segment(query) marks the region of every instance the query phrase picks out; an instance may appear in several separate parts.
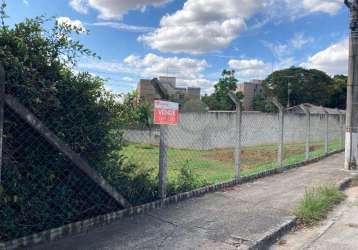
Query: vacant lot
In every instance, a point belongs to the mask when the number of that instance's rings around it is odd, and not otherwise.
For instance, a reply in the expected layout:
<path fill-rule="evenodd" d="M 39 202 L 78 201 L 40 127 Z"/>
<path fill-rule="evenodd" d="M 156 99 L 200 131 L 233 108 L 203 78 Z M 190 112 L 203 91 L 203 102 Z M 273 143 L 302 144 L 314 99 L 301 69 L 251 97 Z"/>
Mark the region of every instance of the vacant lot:
<path fill-rule="evenodd" d="M 206 179 L 210 183 L 215 183 L 232 179 L 235 175 L 234 166 L 234 149 L 228 149 L 201 150 L 179 149 L 169 148 L 168 153 L 168 173 L 169 179 L 174 178 L 180 168 L 186 165 L 195 173 Z M 258 146 L 243 147 L 242 151 L 241 168 L 242 170 L 241 175 L 243 176 L 252 174 L 277 167 L 276 161 L 277 157 L 277 145 L 264 145 Z M 128 157 L 130 161 L 147 168 L 157 167 L 159 159 L 159 147 L 154 145 L 134 144 L 129 144 L 123 149 L 123 153 Z M 304 144 L 285 145 L 284 160 L 285 165 L 296 163 L 304 160 Z M 312 158 L 323 154 L 323 143 L 317 142 L 312 144 L 310 156 Z M 333 151 L 339 149 L 339 144 L 335 142 L 329 145 L 329 151 Z"/>

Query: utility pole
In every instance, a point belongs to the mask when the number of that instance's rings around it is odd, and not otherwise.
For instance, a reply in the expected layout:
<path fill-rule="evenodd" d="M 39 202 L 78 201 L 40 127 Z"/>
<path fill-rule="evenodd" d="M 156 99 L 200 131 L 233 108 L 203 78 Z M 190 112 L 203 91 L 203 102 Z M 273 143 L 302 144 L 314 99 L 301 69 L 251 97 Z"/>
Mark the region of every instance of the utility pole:
<path fill-rule="evenodd" d="M 347 91 L 346 130 L 345 155 L 345 168 L 349 170 L 355 169 L 357 168 L 358 146 L 357 136 L 358 128 L 358 118 L 357 114 L 358 110 L 358 47 L 358 0 L 345 0 L 345 5 L 349 8 L 350 12 L 350 28 L 349 51 L 349 63 Z"/>

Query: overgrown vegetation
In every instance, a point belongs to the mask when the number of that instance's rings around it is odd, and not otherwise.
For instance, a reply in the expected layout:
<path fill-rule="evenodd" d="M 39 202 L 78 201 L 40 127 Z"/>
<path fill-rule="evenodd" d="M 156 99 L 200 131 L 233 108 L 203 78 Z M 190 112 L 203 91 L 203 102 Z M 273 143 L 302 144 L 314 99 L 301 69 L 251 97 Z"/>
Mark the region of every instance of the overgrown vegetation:
<path fill-rule="evenodd" d="M 137 90 L 122 96 L 124 102 L 121 104 L 122 110 L 121 114 L 118 118 L 119 124 L 122 128 L 145 129 L 149 128 L 153 126 L 153 120 L 152 116 L 153 104 L 149 103 L 146 101 L 140 100 Z"/>
<path fill-rule="evenodd" d="M 337 187 L 333 186 L 323 186 L 315 188 L 306 191 L 304 196 L 300 202 L 295 212 L 296 216 L 298 217 L 299 221 L 305 225 L 309 226 L 313 225 L 326 217 L 327 213 L 336 205 L 341 202 L 345 198 L 345 194 L 338 189 Z"/>

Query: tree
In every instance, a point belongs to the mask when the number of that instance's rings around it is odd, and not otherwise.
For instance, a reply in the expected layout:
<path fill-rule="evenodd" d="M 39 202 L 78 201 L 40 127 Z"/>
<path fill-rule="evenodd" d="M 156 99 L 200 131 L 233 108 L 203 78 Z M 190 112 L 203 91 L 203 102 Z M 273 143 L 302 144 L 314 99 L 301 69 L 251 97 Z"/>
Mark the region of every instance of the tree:
<path fill-rule="evenodd" d="M 140 100 L 137 90 L 132 92 L 133 93 L 129 93 L 123 96 L 122 110 L 121 114 L 118 118 L 120 126 L 124 128 L 149 128 L 153 125 L 152 116 L 153 105 L 146 101 Z"/>
<path fill-rule="evenodd" d="M 334 108 L 345 109 L 346 107 L 347 84 L 348 77 L 344 75 L 335 75 L 333 78 L 333 84 L 330 90 L 329 100 L 328 107 Z"/>
<path fill-rule="evenodd" d="M 311 103 L 317 105 L 327 106 L 330 102 L 330 92 L 334 84 L 332 78 L 322 71 L 314 69 L 306 69 L 293 67 L 291 68 L 277 71 L 268 76 L 264 82 L 263 85 L 265 91 L 268 95 L 276 97 L 282 105 L 286 106 L 288 102 L 288 96 L 289 98 L 289 105 L 292 106 L 298 105 L 302 103 Z"/>
<path fill-rule="evenodd" d="M 267 112 L 276 112 L 277 110 L 277 109 L 273 104 L 273 103 L 268 101 L 267 98 L 262 94 L 260 93 L 255 95 L 252 102 L 252 106 L 254 111 Z"/>
<path fill-rule="evenodd" d="M 204 112 L 208 109 L 207 108 L 205 104 L 205 103 L 198 98 L 186 97 L 181 111 L 184 112 Z"/>
<path fill-rule="evenodd" d="M 238 80 L 235 77 L 235 71 L 233 70 L 224 70 L 222 73 L 222 78 L 220 78 L 218 83 L 214 86 L 215 90 L 213 94 L 204 96 L 202 100 L 208 106 L 210 110 L 235 110 L 235 105 L 228 96 L 228 92 L 232 91 L 236 92 Z M 243 99 L 243 95 L 240 91 L 235 94 L 237 95 L 239 99 Z"/>

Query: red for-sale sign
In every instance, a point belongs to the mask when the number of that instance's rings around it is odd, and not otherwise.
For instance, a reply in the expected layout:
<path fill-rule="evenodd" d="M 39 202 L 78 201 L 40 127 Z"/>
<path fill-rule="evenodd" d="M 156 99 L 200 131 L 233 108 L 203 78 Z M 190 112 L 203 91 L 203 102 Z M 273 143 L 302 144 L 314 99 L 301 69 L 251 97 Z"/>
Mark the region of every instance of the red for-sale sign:
<path fill-rule="evenodd" d="M 165 101 L 157 100 L 155 100 L 154 107 L 154 124 L 163 125 L 174 125 L 178 124 L 179 120 L 179 104 L 177 103 Z"/>

